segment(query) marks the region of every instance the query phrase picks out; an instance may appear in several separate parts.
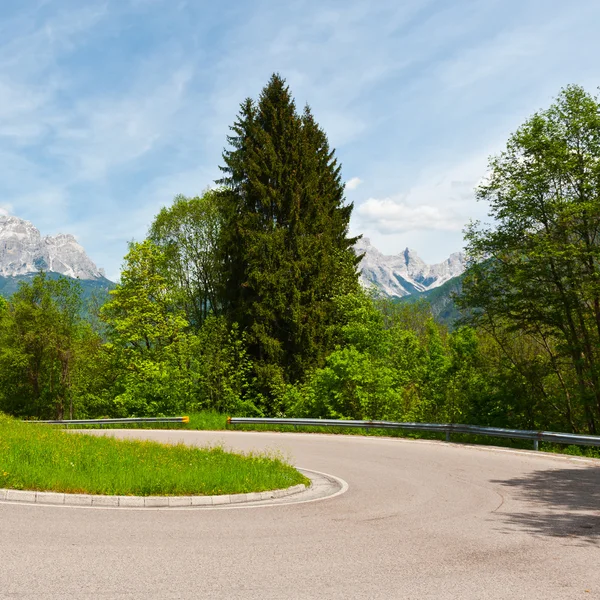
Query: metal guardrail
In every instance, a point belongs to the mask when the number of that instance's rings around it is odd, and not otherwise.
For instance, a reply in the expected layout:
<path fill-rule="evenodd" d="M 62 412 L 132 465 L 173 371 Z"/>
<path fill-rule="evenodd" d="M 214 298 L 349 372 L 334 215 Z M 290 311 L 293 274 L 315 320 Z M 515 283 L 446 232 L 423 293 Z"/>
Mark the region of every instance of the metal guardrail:
<path fill-rule="evenodd" d="M 600 436 L 573 434 L 542 431 L 534 431 L 507 429 L 458 424 L 415 423 L 407 422 L 369 421 L 324 419 L 261 418 L 243 418 L 229 417 L 227 421 L 229 425 L 261 424 L 321 427 L 334 427 L 394 429 L 442 432 L 446 434 L 446 441 L 450 442 L 452 434 L 463 434 L 482 435 L 515 439 L 524 439 L 533 441 L 534 450 L 538 450 L 540 441 L 568 444 L 600 447 Z"/>
<path fill-rule="evenodd" d="M 92 419 L 62 420 L 29 420 L 23 422 L 50 424 L 75 425 L 96 425 L 138 423 L 154 423 L 158 422 L 169 423 L 189 423 L 189 416 L 183 416 L 181 417 L 156 417 L 126 418 Z"/>

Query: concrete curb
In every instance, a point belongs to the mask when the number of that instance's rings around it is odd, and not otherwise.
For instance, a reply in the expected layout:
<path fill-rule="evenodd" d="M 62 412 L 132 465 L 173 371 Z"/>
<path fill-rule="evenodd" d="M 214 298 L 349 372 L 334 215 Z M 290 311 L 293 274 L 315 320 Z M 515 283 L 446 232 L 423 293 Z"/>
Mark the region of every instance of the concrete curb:
<path fill-rule="evenodd" d="M 112 496 L 62 493 L 7 489 L 0 489 L 0 501 L 47 505 L 91 506 L 117 508 L 141 508 L 200 507 L 247 503 L 282 498 L 303 492 L 308 488 L 303 483 L 288 488 L 263 492 L 208 496 Z"/>

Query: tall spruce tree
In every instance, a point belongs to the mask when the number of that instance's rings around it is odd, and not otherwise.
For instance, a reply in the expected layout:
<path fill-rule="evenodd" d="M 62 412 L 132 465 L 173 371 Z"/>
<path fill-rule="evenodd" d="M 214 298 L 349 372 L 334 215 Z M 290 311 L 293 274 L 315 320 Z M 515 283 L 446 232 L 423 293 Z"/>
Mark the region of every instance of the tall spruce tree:
<path fill-rule="evenodd" d="M 226 187 L 222 195 L 225 215 L 221 243 L 224 286 L 221 291 L 221 305 L 231 321 L 237 322 L 247 334 L 260 392 L 269 397 L 278 385 L 301 380 L 307 371 L 321 363 L 332 348 L 331 322 L 334 297 L 354 290 L 358 287 L 357 258 L 351 249 L 357 238 L 347 237 L 352 205 L 345 203 L 341 169 L 323 131 L 315 121 L 308 107 L 299 115 L 285 80 L 274 74 L 256 102 L 248 98 L 243 104 L 228 141 L 232 148 L 223 152 L 225 177 L 218 182 Z"/>

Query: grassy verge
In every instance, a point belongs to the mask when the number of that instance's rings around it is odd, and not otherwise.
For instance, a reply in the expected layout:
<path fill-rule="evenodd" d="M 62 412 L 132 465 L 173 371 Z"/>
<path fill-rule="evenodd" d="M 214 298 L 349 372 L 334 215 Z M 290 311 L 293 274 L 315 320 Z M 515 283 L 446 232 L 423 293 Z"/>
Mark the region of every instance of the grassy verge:
<path fill-rule="evenodd" d="M 284 425 L 245 425 L 227 426 L 227 416 L 213 411 L 205 411 L 198 413 L 191 413 L 189 423 L 185 424 L 156 423 L 148 424 L 133 424 L 126 427 L 147 429 L 151 428 L 169 429 L 212 430 L 263 431 L 317 433 L 369 436 L 382 436 L 414 439 L 445 440 L 445 434 L 430 432 L 420 432 L 384 429 L 356 429 L 344 428 L 300 427 Z M 532 450 L 534 445 L 529 440 L 513 440 L 506 438 L 497 438 L 479 435 L 453 434 L 452 441 L 458 443 L 481 445 Z M 540 447 L 541 451 L 594 458 L 600 458 L 600 448 L 570 445 L 571 446 L 541 442 Z M 107 425 L 106 428 L 123 428 L 123 425 Z"/>
<path fill-rule="evenodd" d="M 21 423 L 0 414 L 0 488 L 114 495 L 206 495 L 253 492 L 286 488 L 299 483 L 308 483 L 307 479 L 279 456 L 262 454 L 239 455 L 224 451 L 222 447 L 196 448 L 183 445 L 169 446 L 157 443 L 72 434 L 44 425 Z"/>

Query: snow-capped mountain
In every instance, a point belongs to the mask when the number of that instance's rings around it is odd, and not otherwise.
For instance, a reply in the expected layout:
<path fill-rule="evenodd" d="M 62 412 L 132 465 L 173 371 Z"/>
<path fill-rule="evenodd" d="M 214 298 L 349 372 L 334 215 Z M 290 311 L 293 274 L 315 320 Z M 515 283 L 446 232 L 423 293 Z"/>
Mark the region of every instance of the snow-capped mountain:
<path fill-rule="evenodd" d="M 12 216 L 0 215 L 0 276 L 11 277 L 37 272 L 41 269 L 70 277 L 88 280 L 101 279 L 105 278 L 104 270 L 98 268 L 86 254 L 82 246 L 78 244 L 74 237 L 68 234 L 61 234 L 54 236 L 41 236 L 40 232 L 28 221 Z"/>
<path fill-rule="evenodd" d="M 368 238 L 362 238 L 355 244 L 354 249 L 357 255 L 365 254 L 360 264 L 361 272 L 360 281 L 366 287 L 374 286 L 390 297 L 403 297 L 414 293 L 427 291 L 440 286 L 449 280 L 462 274 L 466 267 L 466 258 L 462 252 L 452 253 L 448 259 L 441 263 L 432 265 L 428 265 L 419 257 L 415 251 L 407 248 L 399 254 L 390 256 L 383 254 L 373 246 Z"/>
<path fill-rule="evenodd" d="M 30 274 L 42 270 L 84 280 L 105 280 L 104 271 L 96 266 L 72 235 L 41 236 L 39 230 L 28 221 L 12 216 L 0 215 L 0 277 L 15 277 Z M 454 253 L 444 262 L 429 266 L 419 257 L 415 251 L 407 248 L 399 254 L 391 256 L 383 254 L 373 246 L 368 238 L 361 238 L 354 247 L 356 254 L 364 254 L 361 264 L 361 283 L 367 287 L 374 286 L 387 295 L 393 297 L 403 297 L 414 293 L 428 291 L 463 273 L 465 269 L 465 257 L 463 253 Z"/>

